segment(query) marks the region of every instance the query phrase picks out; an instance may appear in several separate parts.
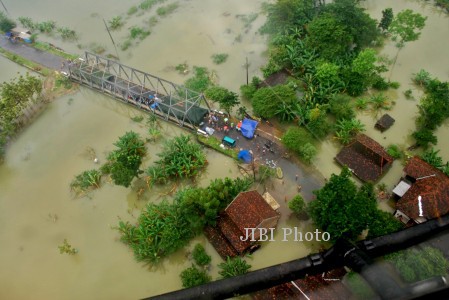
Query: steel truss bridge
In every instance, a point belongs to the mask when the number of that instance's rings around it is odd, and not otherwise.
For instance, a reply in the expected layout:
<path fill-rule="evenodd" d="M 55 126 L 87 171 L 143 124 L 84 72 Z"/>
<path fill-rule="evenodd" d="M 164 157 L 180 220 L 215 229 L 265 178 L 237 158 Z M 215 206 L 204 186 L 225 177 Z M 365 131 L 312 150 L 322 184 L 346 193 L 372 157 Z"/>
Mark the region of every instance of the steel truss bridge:
<path fill-rule="evenodd" d="M 68 67 L 70 79 L 112 96 L 132 105 L 142 110 L 152 113 L 161 118 L 192 130 L 196 130 L 203 121 L 205 116 L 210 112 L 210 107 L 206 99 L 203 94 L 190 90 L 185 87 L 122 64 L 118 62 L 86 51 L 84 58 L 80 58 L 69 63 Z"/>

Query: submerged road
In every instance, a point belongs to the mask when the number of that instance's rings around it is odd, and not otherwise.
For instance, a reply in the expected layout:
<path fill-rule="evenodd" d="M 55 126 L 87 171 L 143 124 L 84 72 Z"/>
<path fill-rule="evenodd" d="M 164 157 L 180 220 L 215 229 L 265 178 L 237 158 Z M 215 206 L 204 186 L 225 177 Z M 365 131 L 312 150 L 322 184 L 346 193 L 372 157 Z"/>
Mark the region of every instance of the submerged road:
<path fill-rule="evenodd" d="M 18 55 L 41 65 L 47 68 L 61 71 L 62 63 L 66 61 L 65 59 L 61 57 L 48 52 L 47 52 L 33 48 L 22 42 L 16 42 L 14 43 L 8 40 L 6 36 L 2 35 L 0 39 L 0 47 L 10 52 L 14 53 Z M 67 70 L 66 68 L 63 69 Z"/>

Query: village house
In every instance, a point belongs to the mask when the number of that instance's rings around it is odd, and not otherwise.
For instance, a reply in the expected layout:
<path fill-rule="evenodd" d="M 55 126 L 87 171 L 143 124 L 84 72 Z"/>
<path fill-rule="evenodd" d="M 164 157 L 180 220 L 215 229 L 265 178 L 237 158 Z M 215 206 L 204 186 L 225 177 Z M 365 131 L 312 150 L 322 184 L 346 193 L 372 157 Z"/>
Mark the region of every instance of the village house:
<path fill-rule="evenodd" d="M 403 171 L 403 175 L 399 183 L 392 191 L 397 200 L 395 216 L 404 223 L 410 225 L 421 223 L 431 219 L 440 217 L 449 213 L 449 177 L 439 170 L 424 161 L 420 157 L 415 156 L 408 162 Z"/>
<path fill-rule="evenodd" d="M 255 251 L 260 246 L 257 242 L 248 240 L 244 241 L 240 238 L 246 236 L 246 228 L 264 228 L 266 229 L 275 228 L 281 215 L 276 211 L 280 206 L 269 193 L 264 193 L 263 197 L 256 190 L 241 193 L 228 205 L 224 211 L 220 213 L 216 226 L 209 226 L 205 228 L 204 233 L 208 239 L 223 259 L 236 256 Z M 259 237 L 258 230 L 256 230 L 254 238 L 256 241 Z"/>
<path fill-rule="evenodd" d="M 349 167 L 353 174 L 361 180 L 365 182 L 375 182 L 390 168 L 394 158 L 389 155 L 381 145 L 369 137 L 363 134 L 359 134 L 351 143 L 343 148 L 337 155 L 335 159 L 340 165 Z"/>

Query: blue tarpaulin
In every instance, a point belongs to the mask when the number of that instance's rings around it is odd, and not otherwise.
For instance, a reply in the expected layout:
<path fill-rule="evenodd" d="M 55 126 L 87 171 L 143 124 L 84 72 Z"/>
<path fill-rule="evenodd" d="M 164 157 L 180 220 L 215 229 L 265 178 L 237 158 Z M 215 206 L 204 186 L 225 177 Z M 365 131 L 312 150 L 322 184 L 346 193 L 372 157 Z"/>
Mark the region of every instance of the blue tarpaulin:
<path fill-rule="evenodd" d="M 254 120 L 248 119 L 245 118 L 243 121 L 240 129 L 243 136 L 247 138 L 253 138 L 255 130 L 258 124 L 258 122 Z"/>
<path fill-rule="evenodd" d="M 246 163 L 250 163 L 252 159 L 252 157 L 251 153 L 247 150 L 241 150 L 238 154 L 238 159 L 240 159 L 244 161 Z"/>

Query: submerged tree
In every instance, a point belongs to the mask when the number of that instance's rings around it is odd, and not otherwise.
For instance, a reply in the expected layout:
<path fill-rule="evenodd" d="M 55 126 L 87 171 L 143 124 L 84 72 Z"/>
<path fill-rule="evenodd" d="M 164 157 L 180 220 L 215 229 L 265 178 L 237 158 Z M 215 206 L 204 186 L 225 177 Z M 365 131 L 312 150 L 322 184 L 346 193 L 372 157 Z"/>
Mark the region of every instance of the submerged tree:
<path fill-rule="evenodd" d="M 387 31 L 390 25 L 393 20 L 394 16 L 392 8 L 386 8 L 386 9 L 382 11 L 382 18 L 380 22 L 379 23 L 378 27 L 382 29 L 383 31 Z"/>
<path fill-rule="evenodd" d="M 424 17 L 418 13 L 414 13 L 413 10 L 407 9 L 398 13 L 391 23 L 389 27 L 389 32 L 392 36 L 393 41 L 397 41 L 396 45 L 398 49 L 391 70 L 390 77 L 396 62 L 400 51 L 405 45 L 405 43 L 418 40 L 422 29 L 424 28 L 427 17 Z"/>
<path fill-rule="evenodd" d="M 118 141 L 114 144 L 118 149 L 112 151 L 108 156 L 108 160 L 109 170 L 114 183 L 128 188 L 134 177 L 138 177 L 139 174 L 143 172 L 139 169 L 143 159 L 146 156 L 147 152 L 144 142 L 137 133 L 131 131 L 120 137 Z"/>
<path fill-rule="evenodd" d="M 151 178 L 151 183 L 163 183 L 168 181 L 171 179 L 196 177 L 207 162 L 206 157 L 200 145 L 191 141 L 189 136 L 185 135 L 181 135 L 165 142 L 162 152 L 156 154 L 161 158 L 155 162 L 154 165 L 147 169 L 147 173 Z"/>

